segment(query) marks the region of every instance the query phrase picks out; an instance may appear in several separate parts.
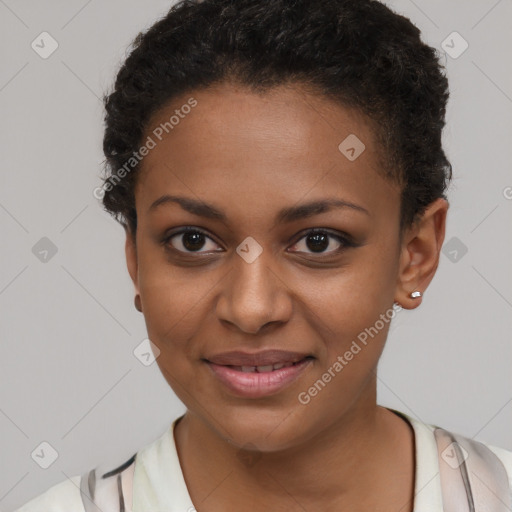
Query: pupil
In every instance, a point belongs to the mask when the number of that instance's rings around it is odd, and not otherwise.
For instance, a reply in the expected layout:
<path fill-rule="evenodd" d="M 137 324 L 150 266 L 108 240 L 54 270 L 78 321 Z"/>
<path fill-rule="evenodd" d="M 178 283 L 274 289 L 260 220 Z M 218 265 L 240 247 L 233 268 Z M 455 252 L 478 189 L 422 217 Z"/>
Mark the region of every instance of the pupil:
<path fill-rule="evenodd" d="M 201 249 L 204 244 L 204 234 L 197 232 L 190 232 L 184 234 L 183 244 L 187 250 L 196 250 Z"/>
<path fill-rule="evenodd" d="M 184 234 L 183 240 L 183 244 L 187 249 L 192 251 L 201 249 L 204 244 L 204 234 L 197 232 L 190 232 Z M 307 237 L 307 244 L 309 249 L 316 252 L 321 252 L 327 248 L 329 243 L 328 239 L 329 237 L 325 234 L 312 234 Z"/>
<path fill-rule="evenodd" d="M 321 252 L 321 250 L 325 250 L 328 246 L 328 237 L 324 234 L 312 234 L 307 237 L 307 242 L 308 248 L 314 251 Z M 309 241 L 313 241 L 310 245 Z"/>

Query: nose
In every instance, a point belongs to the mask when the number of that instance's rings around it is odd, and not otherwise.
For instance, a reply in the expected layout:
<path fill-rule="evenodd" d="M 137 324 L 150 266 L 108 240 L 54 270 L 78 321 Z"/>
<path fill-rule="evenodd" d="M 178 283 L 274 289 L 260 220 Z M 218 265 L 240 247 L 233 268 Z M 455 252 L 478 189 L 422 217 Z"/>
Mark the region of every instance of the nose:
<path fill-rule="evenodd" d="M 226 275 L 217 304 L 217 316 L 221 322 L 234 326 L 245 333 L 256 334 L 272 324 L 281 324 L 288 321 L 292 312 L 292 302 L 290 293 L 290 288 L 272 267 L 269 260 L 264 256 L 264 252 L 253 262 L 249 263 L 235 254 L 232 270 Z"/>

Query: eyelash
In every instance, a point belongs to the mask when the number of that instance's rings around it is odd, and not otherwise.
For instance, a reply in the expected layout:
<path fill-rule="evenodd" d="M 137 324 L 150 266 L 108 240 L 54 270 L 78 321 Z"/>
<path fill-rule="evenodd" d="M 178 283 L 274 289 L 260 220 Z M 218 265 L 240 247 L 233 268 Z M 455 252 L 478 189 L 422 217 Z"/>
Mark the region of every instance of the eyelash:
<path fill-rule="evenodd" d="M 323 253 L 317 253 L 319 256 L 337 254 L 348 248 L 351 248 L 359 246 L 349 237 L 336 233 L 332 233 L 329 229 L 323 228 L 312 228 L 302 233 L 302 235 L 291 245 L 295 245 L 304 238 L 318 233 L 325 234 L 339 242 L 342 245 L 337 249 Z M 200 252 L 191 251 L 187 252 L 176 249 L 169 244 L 170 240 L 175 237 L 187 233 L 198 233 L 203 235 L 216 243 L 206 232 L 196 227 L 190 226 L 186 226 L 178 231 L 170 233 L 164 237 L 161 243 L 165 246 L 166 250 L 188 255 L 195 254 L 203 254 Z M 307 254 L 313 255 L 316 253 L 306 253 Z M 217 253 L 222 251 L 213 251 Z"/>

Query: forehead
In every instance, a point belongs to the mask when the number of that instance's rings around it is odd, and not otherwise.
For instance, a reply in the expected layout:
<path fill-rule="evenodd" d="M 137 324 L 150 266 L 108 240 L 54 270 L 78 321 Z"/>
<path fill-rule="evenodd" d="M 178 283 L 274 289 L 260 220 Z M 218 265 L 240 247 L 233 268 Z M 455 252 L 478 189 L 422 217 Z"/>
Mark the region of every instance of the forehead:
<path fill-rule="evenodd" d="M 386 207 L 392 193 L 398 193 L 391 184 L 378 174 L 381 149 L 377 144 L 370 124 L 365 116 L 356 110 L 343 107 L 298 85 L 279 86 L 261 94 L 233 84 L 222 84 L 217 86 L 184 94 L 159 110 L 148 124 L 144 138 L 150 137 L 155 145 L 143 159 L 136 190 L 137 208 L 146 211 L 152 202 L 165 193 L 179 193 L 232 208 L 255 206 L 254 214 L 299 202 L 303 198 L 309 200 L 324 198 L 327 194 L 358 203 L 370 210 Z"/>

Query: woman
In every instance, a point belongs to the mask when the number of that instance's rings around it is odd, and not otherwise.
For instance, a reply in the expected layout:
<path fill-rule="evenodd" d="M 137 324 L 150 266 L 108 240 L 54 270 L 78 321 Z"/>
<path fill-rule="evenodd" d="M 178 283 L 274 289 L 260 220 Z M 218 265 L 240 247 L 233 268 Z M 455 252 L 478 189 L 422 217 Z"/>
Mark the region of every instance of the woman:
<path fill-rule="evenodd" d="M 384 510 L 388 511 L 511 510 L 512 452 L 471 440 L 376 404 L 376 371 L 392 319 L 404 309 L 417 308 L 436 271 L 444 237 L 448 204 L 445 192 L 452 170 L 440 143 L 449 88 L 434 49 L 422 43 L 418 28 L 377 1 L 318 0 L 208 0 L 180 2 L 134 42 L 133 50 L 119 72 L 113 91 L 105 99 L 105 181 L 95 193 L 125 229 L 127 266 L 135 287 L 135 307 L 143 313 L 159 369 L 188 410 L 159 438 L 110 471 L 93 470 L 59 484 L 20 508 L 19 512 L 52 511 L 221 511 Z"/>

